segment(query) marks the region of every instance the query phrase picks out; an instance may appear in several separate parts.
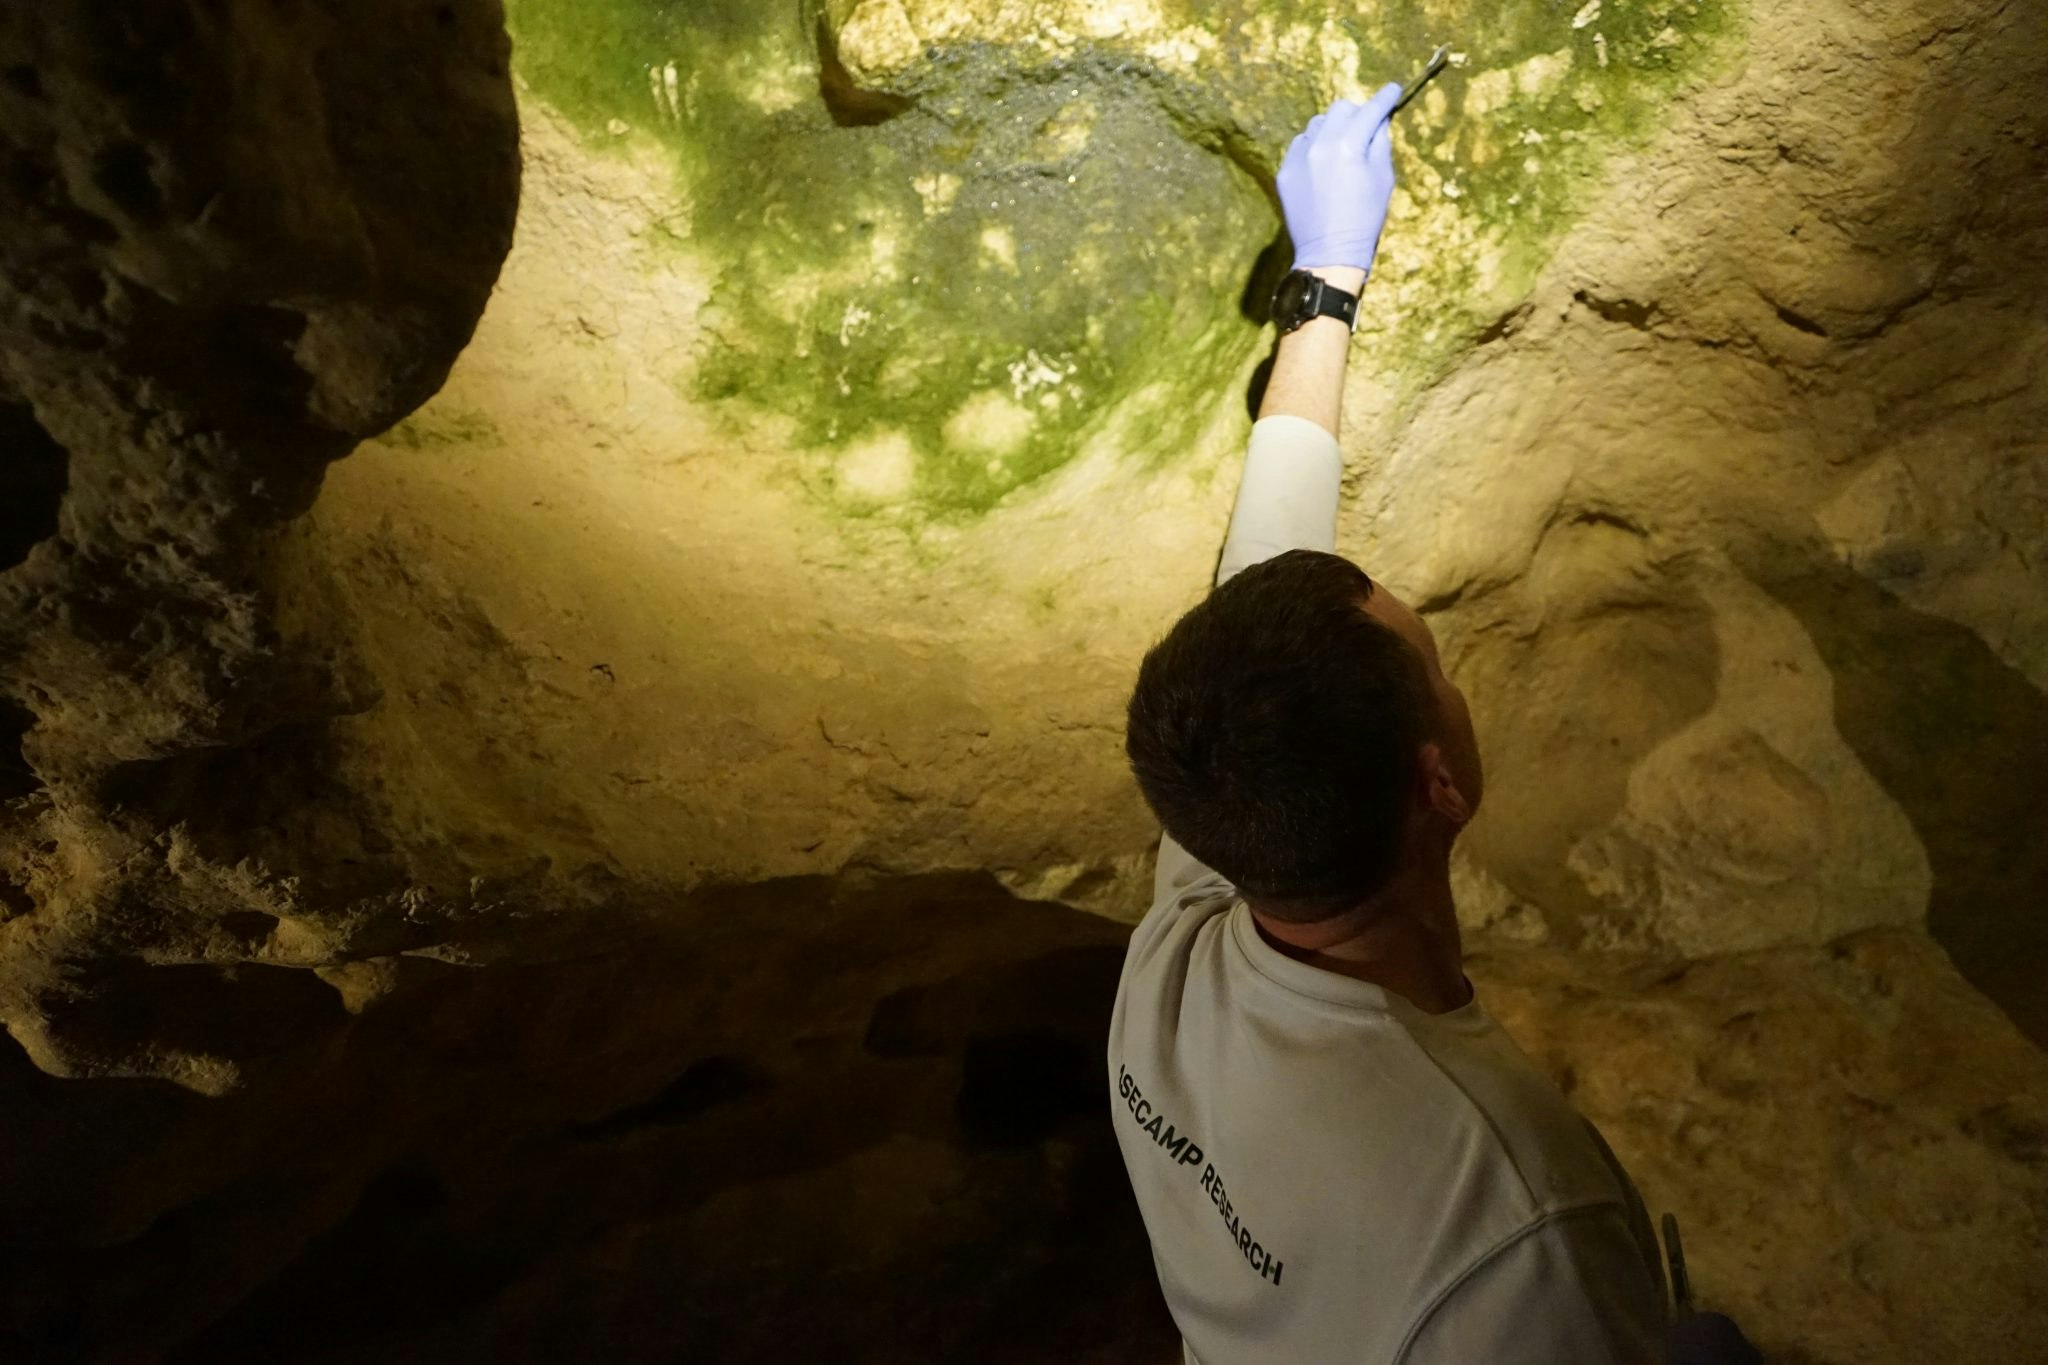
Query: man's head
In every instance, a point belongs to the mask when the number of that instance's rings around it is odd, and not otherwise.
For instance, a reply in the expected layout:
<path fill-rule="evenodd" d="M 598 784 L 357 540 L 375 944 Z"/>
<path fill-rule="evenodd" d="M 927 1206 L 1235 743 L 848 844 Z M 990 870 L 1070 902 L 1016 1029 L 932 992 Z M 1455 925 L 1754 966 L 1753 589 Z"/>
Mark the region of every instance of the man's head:
<path fill-rule="evenodd" d="M 1434 826 L 1452 834 L 1476 811 L 1483 783 L 1476 742 L 1462 693 L 1443 676 L 1433 635 L 1415 613 L 1348 560 L 1318 551 L 1292 551 L 1239 572 L 1183 617 L 1144 660 L 1129 708 L 1126 748 L 1141 788 L 1165 829 L 1189 852 L 1230 879 L 1262 915 L 1305 923 L 1345 911 L 1383 890 L 1415 847 L 1416 832 Z"/>

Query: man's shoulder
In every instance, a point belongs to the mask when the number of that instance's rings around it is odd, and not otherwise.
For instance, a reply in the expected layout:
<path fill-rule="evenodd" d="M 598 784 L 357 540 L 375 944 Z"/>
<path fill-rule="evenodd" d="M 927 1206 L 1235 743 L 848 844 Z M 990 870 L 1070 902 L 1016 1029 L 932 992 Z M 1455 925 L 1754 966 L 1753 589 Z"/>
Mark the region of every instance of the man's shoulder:
<path fill-rule="evenodd" d="M 1233 885 L 1220 874 L 1196 865 L 1185 879 L 1161 887 L 1151 908 L 1133 931 L 1127 951 L 1128 961 L 1135 964 L 1154 956 L 1172 942 L 1186 943 L 1203 922 L 1230 911 L 1239 898 Z"/>
<path fill-rule="evenodd" d="M 1499 1160 L 1511 1167 L 1526 1193 L 1525 1217 L 1534 1221 L 1561 1210 L 1627 1201 L 1625 1181 L 1593 1127 L 1575 1110 L 1554 1081 L 1521 1052 L 1497 1025 L 1490 1023 L 1485 1031 L 1441 1040 L 1423 1030 L 1420 1039 L 1444 1077 L 1483 1120 Z"/>

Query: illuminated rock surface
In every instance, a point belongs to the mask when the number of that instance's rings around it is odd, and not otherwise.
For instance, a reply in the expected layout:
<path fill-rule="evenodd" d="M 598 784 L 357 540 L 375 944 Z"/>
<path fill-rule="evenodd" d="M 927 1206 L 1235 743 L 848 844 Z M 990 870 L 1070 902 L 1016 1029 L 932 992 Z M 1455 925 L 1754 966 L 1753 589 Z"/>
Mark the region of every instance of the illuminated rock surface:
<path fill-rule="evenodd" d="M 1488 999 L 1689 1230 L 1700 1288 L 1788 1362 L 2025 1359 L 2046 1336 L 2048 856 L 2029 789 L 2048 768 L 2048 459 L 2043 459 L 2048 32 L 2019 6 L 1894 0 L 1393 4 L 1368 14 L 1297 0 L 832 0 L 827 5 L 513 0 L 509 76 L 495 5 L 385 6 L 341 20 L 154 3 L 121 20 L 1 19 L 0 452 L 10 480 L 0 566 L 0 761 L 0 1171 L 0 1352 L 12 1359 L 353 1360 L 1169 1359 L 1172 1347 L 1096 1093 L 1100 1026 L 1155 835 L 1120 763 L 1121 704 L 1137 658 L 1211 573 L 1266 340 L 1251 318 L 1279 260 L 1268 179 L 1289 133 L 1320 104 L 1407 75 L 1441 39 L 1459 59 L 1398 126 L 1399 197 L 1351 372 L 1342 548 L 1429 613 L 1479 718 L 1491 789 L 1458 871 Z"/>

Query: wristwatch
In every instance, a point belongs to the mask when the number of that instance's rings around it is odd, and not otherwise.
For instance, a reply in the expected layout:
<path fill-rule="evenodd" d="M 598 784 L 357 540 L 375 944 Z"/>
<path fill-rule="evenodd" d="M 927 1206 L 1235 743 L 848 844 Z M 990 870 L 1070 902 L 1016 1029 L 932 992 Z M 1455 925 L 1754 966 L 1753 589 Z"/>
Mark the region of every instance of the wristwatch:
<path fill-rule="evenodd" d="M 1291 333 L 1317 317 L 1334 317 L 1355 331 L 1359 296 L 1334 287 L 1308 271 L 1294 270 L 1284 277 L 1276 291 L 1272 307 L 1272 316 L 1282 336 Z"/>

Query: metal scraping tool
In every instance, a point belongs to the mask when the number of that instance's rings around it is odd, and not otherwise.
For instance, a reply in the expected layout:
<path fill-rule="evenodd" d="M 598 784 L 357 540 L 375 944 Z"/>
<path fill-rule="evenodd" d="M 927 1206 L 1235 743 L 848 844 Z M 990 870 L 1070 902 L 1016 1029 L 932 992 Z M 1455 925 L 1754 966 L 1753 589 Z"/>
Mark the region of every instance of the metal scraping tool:
<path fill-rule="evenodd" d="M 1693 1313 L 1691 1284 L 1687 1273 L 1677 1221 L 1674 1215 L 1668 1212 L 1663 1215 L 1661 1223 L 1669 1264 L 1673 1297 L 1678 1317 L 1683 1318 Z"/>
<path fill-rule="evenodd" d="M 1389 118 L 1406 106 L 1422 89 L 1434 77 L 1447 65 L 1450 49 L 1448 45 L 1441 45 L 1432 54 L 1423 70 L 1404 86 Z"/>

